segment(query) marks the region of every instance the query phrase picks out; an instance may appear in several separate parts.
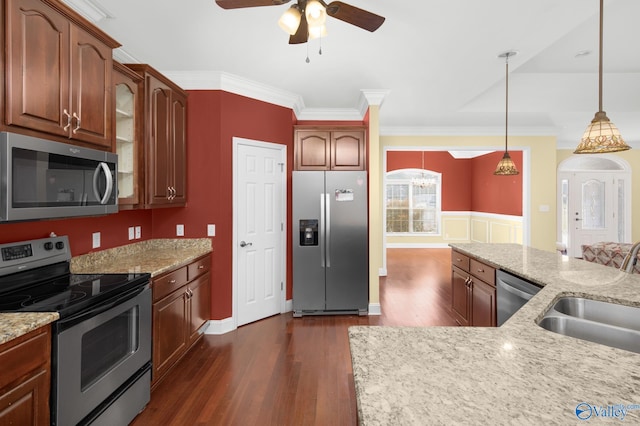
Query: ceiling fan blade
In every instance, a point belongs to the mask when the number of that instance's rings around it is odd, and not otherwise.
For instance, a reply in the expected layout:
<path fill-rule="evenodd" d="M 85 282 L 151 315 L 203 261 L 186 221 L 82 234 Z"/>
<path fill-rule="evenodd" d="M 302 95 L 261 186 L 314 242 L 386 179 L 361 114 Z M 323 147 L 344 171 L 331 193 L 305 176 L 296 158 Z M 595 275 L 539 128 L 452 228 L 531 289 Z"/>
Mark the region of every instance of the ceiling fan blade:
<path fill-rule="evenodd" d="M 266 6 L 281 5 L 289 2 L 291 0 L 216 0 L 216 2 L 221 8 L 226 9 L 245 8 L 262 6 Z"/>
<path fill-rule="evenodd" d="M 304 12 L 301 16 L 300 23 L 297 30 L 295 34 L 290 36 L 289 44 L 296 44 L 307 43 L 309 34 L 308 29 L 308 24 Z"/>
<path fill-rule="evenodd" d="M 339 1 L 335 1 L 328 4 L 326 8 L 327 14 L 330 16 L 372 32 L 376 30 L 382 25 L 386 18 Z"/>

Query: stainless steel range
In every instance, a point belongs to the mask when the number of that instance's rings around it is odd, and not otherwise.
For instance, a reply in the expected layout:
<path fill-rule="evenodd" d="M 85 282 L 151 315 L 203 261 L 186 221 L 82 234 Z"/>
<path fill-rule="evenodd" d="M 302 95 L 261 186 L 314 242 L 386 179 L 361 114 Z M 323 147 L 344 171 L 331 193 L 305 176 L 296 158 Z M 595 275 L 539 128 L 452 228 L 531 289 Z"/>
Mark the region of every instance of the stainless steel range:
<path fill-rule="evenodd" d="M 71 274 L 69 269 L 71 256 L 67 236 L 62 236 L 0 245 L 0 312 L 59 312 L 60 319 L 53 324 L 51 410 L 51 424 L 63 426 L 81 424 L 106 425 L 126 425 L 144 408 L 150 399 L 151 357 L 151 291 L 149 286 L 150 274 Z"/>

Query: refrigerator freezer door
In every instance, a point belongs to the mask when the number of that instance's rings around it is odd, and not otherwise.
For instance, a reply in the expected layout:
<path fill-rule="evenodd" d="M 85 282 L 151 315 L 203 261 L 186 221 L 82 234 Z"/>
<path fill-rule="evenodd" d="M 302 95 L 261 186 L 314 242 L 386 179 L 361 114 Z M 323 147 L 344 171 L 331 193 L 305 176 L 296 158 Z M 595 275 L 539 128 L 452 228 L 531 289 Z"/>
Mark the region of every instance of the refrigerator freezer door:
<path fill-rule="evenodd" d="M 366 172 L 360 171 L 336 171 L 326 173 L 326 193 L 328 193 L 326 211 L 327 220 L 326 233 L 327 237 L 326 258 L 326 310 L 330 311 L 347 310 L 367 311 L 368 305 L 368 215 L 367 207 L 368 201 Z"/>
<path fill-rule="evenodd" d="M 301 315 L 301 311 L 316 311 L 325 309 L 325 270 L 324 266 L 325 258 L 324 252 L 325 244 L 323 235 L 325 226 L 323 222 L 324 216 L 321 207 L 326 199 L 324 188 L 324 171 L 293 171 L 293 228 L 292 232 L 293 238 L 293 305 L 294 315 Z M 318 244 L 305 245 L 301 244 L 300 233 L 301 220 L 306 229 L 314 220 L 318 220 Z"/>

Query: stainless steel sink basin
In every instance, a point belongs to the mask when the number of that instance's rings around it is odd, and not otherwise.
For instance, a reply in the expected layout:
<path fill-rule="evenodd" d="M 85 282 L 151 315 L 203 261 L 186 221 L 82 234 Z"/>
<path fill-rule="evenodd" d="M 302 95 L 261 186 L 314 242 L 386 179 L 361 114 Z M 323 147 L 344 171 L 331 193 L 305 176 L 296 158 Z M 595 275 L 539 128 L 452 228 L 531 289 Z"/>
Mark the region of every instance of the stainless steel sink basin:
<path fill-rule="evenodd" d="M 538 325 L 550 331 L 564 335 L 605 345 L 634 352 L 640 353 L 640 308 L 576 297 L 562 297 L 545 314 Z"/>

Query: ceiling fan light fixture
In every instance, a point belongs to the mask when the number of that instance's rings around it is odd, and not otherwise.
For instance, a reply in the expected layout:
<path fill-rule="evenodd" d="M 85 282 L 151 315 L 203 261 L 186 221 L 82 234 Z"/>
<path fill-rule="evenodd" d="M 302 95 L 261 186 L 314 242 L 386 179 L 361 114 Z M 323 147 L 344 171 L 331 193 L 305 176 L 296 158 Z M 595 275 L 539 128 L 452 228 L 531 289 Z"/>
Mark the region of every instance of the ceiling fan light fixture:
<path fill-rule="evenodd" d="M 318 27 L 324 25 L 327 15 L 325 7 L 317 0 L 309 0 L 306 4 L 305 9 L 305 13 L 307 20 L 310 27 Z"/>
<path fill-rule="evenodd" d="M 309 37 L 310 39 L 314 39 L 322 37 L 322 38 L 326 37 L 327 33 L 326 26 L 324 25 L 320 25 L 322 26 L 310 26 L 309 29 Z"/>
<path fill-rule="evenodd" d="M 292 5 L 288 10 L 283 13 L 278 22 L 279 26 L 287 33 L 290 35 L 294 35 L 299 27 L 301 19 L 301 13 L 297 5 Z"/>

